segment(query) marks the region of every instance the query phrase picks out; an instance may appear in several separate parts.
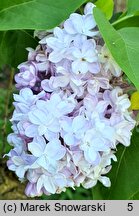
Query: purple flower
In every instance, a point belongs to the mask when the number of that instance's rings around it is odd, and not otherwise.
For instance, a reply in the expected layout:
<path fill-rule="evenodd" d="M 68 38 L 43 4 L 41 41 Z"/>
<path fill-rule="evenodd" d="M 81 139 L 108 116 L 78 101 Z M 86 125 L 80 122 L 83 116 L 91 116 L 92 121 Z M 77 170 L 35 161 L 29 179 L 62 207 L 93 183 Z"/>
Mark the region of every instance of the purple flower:
<path fill-rule="evenodd" d="M 33 87 L 35 85 L 37 78 L 37 69 L 35 65 L 36 64 L 26 62 L 21 64 L 18 67 L 18 68 L 20 71 L 20 73 L 16 74 L 15 78 L 16 84 L 17 82 L 16 86 L 17 88 L 26 87 Z"/>
<path fill-rule="evenodd" d="M 36 168 L 39 167 L 37 168 L 41 167 L 47 170 L 48 172 L 53 173 L 57 168 L 57 161 L 63 158 L 66 152 L 66 149 L 61 144 L 61 143 L 59 139 L 54 139 L 49 142 L 46 145 L 46 142 L 44 138 L 42 137 L 38 137 L 34 138 L 33 142 L 28 144 L 28 148 L 31 153 L 37 158 L 35 164 L 36 162 Z"/>
<path fill-rule="evenodd" d="M 85 73 L 90 72 L 94 74 L 98 73 L 100 70 L 99 64 L 98 62 L 98 58 L 97 54 L 96 45 L 95 41 L 90 39 L 91 40 L 85 40 L 80 46 L 80 42 L 76 43 L 72 50 L 72 55 L 71 59 L 73 59 L 72 68 L 73 72 L 77 74 L 80 73 Z"/>
<path fill-rule="evenodd" d="M 65 21 L 64 26 L 65 31 L 70 35 L 76 35 L 81 34 L 79 35 L 84 35 L 92 37 L 98 34 L 98 31 L 94 30 L 95 26 L 96 28 L 96 23 L 94 18 L 93 18 L 92 14 L 81 15 L 76 13 L 74 13 L 70 15 L 70 18 Z"/>
<path fill-rule="evenodd" d="M 54 36 L 52 37 L 47 37 L 41 40 L 40 43 L 47 43 L 48 45 L 52 50 L 52 51 L 49 56 L 49 60 L 54 63 L 58 63 L 59 62 L 66 57 L 67 53 L 67 49 L 68 49 L 72 40 L 71 36 L 70 36 L 63 30 L 57 27 L 54 30 Z"/>
<path fill-rule="evenodd" d="M 37 32 L 38 37 L 41 39 L 40 44 L 36 49 L 26 48 L 29 52 L 28 57 L 28 61 L 19 65 L 19 73 L 15 75 L 16 87 L 20 89 L 19 94 L 14 94 L 14 111 L 11 119 L 13 132 L 8 137 L 8 141 L 13 148 L 7 155 L 9 159 L 7 163 L 9 169 L 15 172 L 21 181 L 27 180 L 27 186 L 25 190 L 26 195 L 31 197 L 51 194 L 60 193 L 70 187 L 74 189 L 81 186 L 88 188 L 94 187 L 99 180 L 106 187 L 110 187 L 111 183 L 109 178 L 105 176 L 110 170 L 112 160 L 116 161 L 115 151 L 119 142 L 125 146 L 129 146 L 133 129 L 136 123 L 132 116 L 132 112 L 129 111 L 130 103 L 127 94 L 124 94 L 122 89 L 113 85 L 112 79 L 121 76 L 121 69 L 117 65 L 106 48 L 106 45 L 102 46 L 102 39 L 95 27 L 97 26 L 92 13 L 94 6 L 92 3 L 88 3 L 85 7 L 83 16 L 74 12 L 64 23 L 50 31 L 45 31 Z"/>

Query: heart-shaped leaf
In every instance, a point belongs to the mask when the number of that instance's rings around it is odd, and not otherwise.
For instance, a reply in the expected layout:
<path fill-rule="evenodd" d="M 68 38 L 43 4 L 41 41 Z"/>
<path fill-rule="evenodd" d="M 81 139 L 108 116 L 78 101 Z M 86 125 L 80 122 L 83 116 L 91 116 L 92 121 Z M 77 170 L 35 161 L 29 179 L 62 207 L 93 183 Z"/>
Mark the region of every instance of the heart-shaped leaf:
<path fill-rule="evenodd" d="M 64 20 L 74 11 L 82 4 L 86 1 L 84 0 L 57 0 L 59 1 L 53 0 L 18 0 L 10 1 L 12 0 L 7 0 L 5 1 L 1 1 L 0 4 L 0 30 L 4 30 L 23 29 L 33 29 L 43 30 L 50 29 L 58 25 Z"/>

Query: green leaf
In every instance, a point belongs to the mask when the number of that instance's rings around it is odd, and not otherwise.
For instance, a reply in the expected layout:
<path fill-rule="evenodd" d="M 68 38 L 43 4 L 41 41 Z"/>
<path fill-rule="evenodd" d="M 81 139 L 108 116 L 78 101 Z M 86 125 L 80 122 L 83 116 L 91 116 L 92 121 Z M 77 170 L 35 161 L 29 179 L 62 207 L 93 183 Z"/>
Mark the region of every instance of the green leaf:
<path fill-rule="evenodd" d="M 124 18 L 121 22 L 120 20 L 114 23 L 113 24 L 114 28 L 118 30 L 119 29 L 127 27 L 139 27 L 139 16 L 135 15 L 136 16 L 128 17 L 127 19 L 127 16 L 125 20 Z"/>
<path fill-rule="evenodd" d="M 127 15 L 133 15 L 137 13 L 138 11 L 139 13 L 139 1 L 137 0 L 128 0 L 127 7 Z"/>
<path fill-rule="evenodd" d="M 118 146 L 116 156 L 117 156 L 118 162 L 114 162 L 111 170 L 108 176 L 110 177 L 111 181 L 111 187 L 109 188 L 105 188 L 102 184 L 98 184 L 93 190 L 93 195 L 94 199 L 123 200 L 134 199 L 138 199 L 139 197 L 139 174 L 138 170 L 139 164 L 139 154 L 138 156 L 139 150 L 139 133 L 138 133 L 134 131 L 131 144 L 129 147 L 125 147 L 121 145 Z"/>
<path fill-rule="evenodd" d="M 57 0 L 59 1 L 53 0 L 18 0 L 10 1 L 12 0 L 5 1 L 1 1 L 0 4 L 0 30 L 4 30 L 23 29 L 33 29 L 43 30 L 50 29 L 58 25 L 64 20 L 74 11 L 82 4 L 87 0 Z"/>
<path fill-rule="evenodd" d="M 130 200 L 139 200 L 139 192 L 137 193 L 131 197 L 130 196 Z"/>
<path fill-rule="evenodd" d="M 114 4 L 113 0 L 106 0 L 108 1 L 104 0 L 98 0 L 95 4 L 102 12 L 103 10 L 103 12 L 107 18 L 109 20 L 112 16 L 113 14 Z"/>
<path fill-rule="evenodd" d="M 138 41 L 139 35 L 139 28 L 124 28 L 117 32 L 108 21 L 105 17 L 103 13 L 97 8 L 95 8 L 94 11 L 94 16 L 98 26 L 103 38 L 107 45 L 107 46 L 111 53 L 113 57 L 118 64 L 125 73 L 134 84 L 139 91 L 139 63 L 138 59 L 139 53 L 139 39 Z"/>
<path fill-rule="evenodd" d="M 30 32 L 29 30 L 28 32 L 24 30 L 19 30 L 17 31 L 10 31 L 0 32 L 0 67 L 1 67 L 5 64 L 10 65 L 14 67 L 17 67 L 18 64 L 26 60 L 27 60 L 27 54 L 26 47 L 30 47 L 35 48 L 37 44 L 37 42 L 30 33 L 32 33 L 32 31 Z"/>

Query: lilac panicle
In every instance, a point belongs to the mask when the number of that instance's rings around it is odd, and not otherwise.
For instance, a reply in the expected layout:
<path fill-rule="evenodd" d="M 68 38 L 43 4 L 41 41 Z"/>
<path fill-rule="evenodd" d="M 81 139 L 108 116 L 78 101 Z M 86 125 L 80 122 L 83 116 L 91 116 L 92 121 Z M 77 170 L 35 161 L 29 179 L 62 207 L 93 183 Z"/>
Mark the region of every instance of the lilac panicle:
<path fill-rule="evenodd" d="M 123 89 L 113 84 L 113 79 L 117 79 L 123 74 L 120 68 L 116 63 L 107 49 L 106 44 L 102 45 L 102 39 L 96 27 L 96 23 L 92 14 L 93 8 L 95 7 L 92 3 L 88 3 L 85 7 L 83 16 L 74 12 L 64 23 L 50 31 L 36 31 L 35 33 L 41 39 L 36 49 L 27 48 L 29 53 L 27 61 L 18 66 L 19 71 L 15 76 L 16 86 L 19 90 L 19 94 L 14 94 L 14 105 L 15 109 L 11 119 L 12 125 L 13 133 L 8 136 L 8 141 L 13 148 L 7 155 L 9 159 L 7 163 L 9 169 L 15 172 L 18 177 L 21 181 L 27 181 L 25 192 L 28 197 L 41 196 L 43 193 L 47 195 L 64 192 L 68 187 L 74 188 L 82 186 L 87 189 L 95 186 L 99 180 L 105 187 L 110 187 L 111 183 L 109 178 L 105 175 L 111 170 L 111 160 L 116 161 L 115 151 L 119 142 L 125 146 L 129 146 L 132 133 L 135 123 L 132 113 L 129 111 L 130 103 L 128 95 L 123 93 Z"/>

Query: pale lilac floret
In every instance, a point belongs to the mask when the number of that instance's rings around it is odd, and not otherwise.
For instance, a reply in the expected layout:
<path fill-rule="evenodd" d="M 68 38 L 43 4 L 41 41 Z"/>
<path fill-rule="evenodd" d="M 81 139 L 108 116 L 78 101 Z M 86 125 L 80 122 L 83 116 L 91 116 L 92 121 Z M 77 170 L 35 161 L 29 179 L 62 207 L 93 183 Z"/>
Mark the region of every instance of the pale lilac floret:
<path fill-rule="evenodd" d="M 105 89 L 110 89 L 111 87 L 109 83 L 109 80 L 108 79 L 104 77 L 99 77 L 96 76 L 92 77 L 92 79 L 87 81 L 87 89 L 90 94 L 93 95 L 99 92 L 100 90 L 100 88 Z"/>
<path fill-rule="evenodd" d="M 69 18 L 69 19 L 66 20 L 64 24 L 64 28 L 68 34 L 75 35 L 79 34 L 88 36 L 92 37 L 98 34 L 98 31 L 94 30 L 95 26 L 96 28 L 96 23 L 94 17 L 92 15 L 94 5 L 92 4 L 91 4 L 86 7 L 84 11 L 85 15 L 81 15 L 76 13 L 71 14 Z"/>
<path fill-rule="evenodd" d="M 62 88 L 65 89 L 65 90 L 70 88 L 74 93 L 76 95 L 80 96 L 83 94 L 84 90 L 84 86 L 86 83 L 88 79 L 88 73 L 87 75 L 81 74 L 77 74 L 73 73 L 71 66 L 71 61 L 68 60 L 68 61 L 61 62 L 61 63 L 57 65 L 57 68 L 55 76 L 51 76 L 50 79 L 44 79 L 41 83 L 42 89 L 43 89 L 47 92 L 51 92 L 58 91 Z"/>
<path fill-rule="evenodd" d="M 49 141 L 53 136 L 56 137 L 57 137 L 60 130 L 60 118 L 61 118 L 69 113 L 71 113 L 76 105 L 74 98 L 70 97 L 64 100 L 57 94 L 53 94 L 50 99 L 50 100 L 45 101 L 39 100 L 36 104 L 36 105 L 33 109 L 33 110 L 28 113 L 28 116 L 30 124 L 26 129 L 25 132 L 26 136 L 31 137 L 37 136 L 41 136 L 44 135 Z"/>
<path fill-rule="evenodd" d="M 80 73 L 85 73 L 90 72 L 94 74 L 98 73 L 100 71 L 100 67 L 99 66 L 97 52 L 96 48 L 96 44 L 94 40 L 90 39 L 91 40 L 84 40 L 82 44 L 80 46 L 80 43 L 75 43 L 75 45 L 72 51 L 72 53 L 71 57 L 73 61 L 72 64 L 72 71 L 77 74 Z"/>
<path fill-rule="evenodd" d="M 40 196 L 44 193 L 43 192 L 41 189 L 38 193 L 37 188 L 37 186 L 34 182 L 34 184 L 29 182 L 28 183 L 25 189 L 25 194 L 30 197 Z"/>
<path fill-rule="evenodd" d="M 48 175 L 42 174 L 44 175 L 41 175 L 37 182 L 37 190 L 38 192 L 41 191 L 42 188 L 44 188 L 47 192 L 51 194 L 55 194 L 58 189 L 61 189 L 61 187 L 63 188 L 67 186 L 66 182 L 67 184 L 67 182 L 64 176 L 65 175 L 55 174 L 54 176 L 52 175 Z"/>
<path fill-rule="evenodd" d="M 15 80 L 17 84 L 16 85 L 17 88 L 26 87 L 33 87 L 35 85 L 37 78 L 37 72 L 38 72 L 35 64 L 26 62 L 27 63 L 23 63 L 18 66 L 18 68 L 20 71 L 17 75 L 16 73 Z"/>
<path fill-rule="evenodd" d="M 46 44 L 47 42 L 48 46 L 52 49 L 52 51 L 49 56 L 49 60 L 54 63 L 58 63 L 59 62 L 66 57 L 68 49 L 69 49 L 70 45 L 70 44 L 72 40 L 71 36 L 70 36 L 63 30 L 58 27 L 57 26 L 54 30 L 54 36 L 50 37 L 46 37 L 46 38 L 41 40 L 40 43 L 43 44 L 43 43 Z"/>
<path fill-rule="evenodd" d="M 9 169 L 13 171 L 15 171 L 16 175 L 21 179 L 24 179 L 25 175 L 25 174 L 27 171 L 31 166 L 35 160 L 34 156 L 27 154 L 21 149 L 23 148 L 18 147 L 17 149 L 17 147 L 10 151 L 10 152 L 7 156 L 11 157 L 10 158 L 7 163 Z"/>
<path fill-rule="evenodd" d="M 113 76 L 117 77 L 121 76 L 122 72 L 121 68 L 118 65 L 113 58 L 110 52 L 106 46 L 103 46 L 100 51 L 99 56 L 101 64 L 102 62 L 102 67 L 107 75 L 108 73 L 110 77 L 110 74 L 115 75 Z"/>
<path fill-rule="evenodd" d="M 62 136 L 64 140 L 64 142 L 68 145 L 79 145 L 81 141 L 81 140 L 83 137 L 85 132 L 88 128 L 88 125 L 86 120 L 84 116 L 76 116 L 76 117 L 72 119 L 68 117 L 63 119 L 63 121 L 61 121 L 62 128 L 63 132 L 62 130 Z"/>
<path fill-rule="evenodd" d="M 56 162 L 59 160 L 63 158 L 66 152 L 66 149 L 61 144 L 60 140 L 58 139 L 53 139 L 49 142 L 46 145 L 46 142 L 44 138 L 42 137 L 37 137 L 33 139 L 33 142 L 29 143 L 28 146 L 29 151 L 37 158 L 35 162 L 36 169 L 41 167 L 45 169 L 47 169 L 48 172 L 52 173 L 56 171 L 58 163 Z"/>

